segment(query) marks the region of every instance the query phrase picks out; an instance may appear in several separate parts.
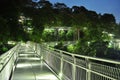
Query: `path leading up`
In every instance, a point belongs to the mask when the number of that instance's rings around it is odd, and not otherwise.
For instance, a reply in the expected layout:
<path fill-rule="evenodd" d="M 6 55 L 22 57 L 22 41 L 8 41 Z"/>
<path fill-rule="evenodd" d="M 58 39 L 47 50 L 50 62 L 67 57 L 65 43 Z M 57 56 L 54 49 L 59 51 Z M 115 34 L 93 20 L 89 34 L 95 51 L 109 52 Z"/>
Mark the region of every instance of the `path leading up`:
<path fill-rule="evenodd" d="M 48 64 L 46 64 L 42 61 L 40 59 L 34 51 L 35 50 L 32 50 L 29 48 L 25 46 L 21 47 L 19 54 L 19 56 L 17 62 L 16 67 L 13 74 L 12 79 L 13 80 L 57 80 L 59 79 L 55 76 L 47 65 Z"/>

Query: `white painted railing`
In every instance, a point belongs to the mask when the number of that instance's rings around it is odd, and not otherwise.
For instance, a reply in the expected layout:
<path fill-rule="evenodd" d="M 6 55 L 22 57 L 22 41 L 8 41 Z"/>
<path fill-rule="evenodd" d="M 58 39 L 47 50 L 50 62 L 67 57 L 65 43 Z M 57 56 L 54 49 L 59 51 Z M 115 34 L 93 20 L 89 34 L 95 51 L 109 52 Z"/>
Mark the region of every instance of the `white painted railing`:
<path fill-rule="evenodd" d="M 26 46 L 28 46 L 34 49 L 37 54 L 38 52 L 38 54 L 42 60 L 46 62 L 48 65 L 60 79 L 61 80 L 120 80 L 120 62 L 118 61 L 109 60 L 98 58 L 93 57 L 85 56 L 80 55 L 66 52 L 61 50 L 55 49 L 48 46 L 42 45 L 37 43 L 29 42 L 28 42 Z M 0 80 L 9 80 L 11 72 L 12 72 L 13 68 L 13 67 L 18 56 L 18 52 L 20 48 L 21 45 L 19 44 L 7 52 L 0 56 Z"/>
<path fill-rule="evenodd" d="M 62 80 L 120 80 L 120 62 L 118 61 L 109 60 L 105 59 L 98 58 L 85 56 L 80 55 L 66 52 L 61 50 L 56 49 L 45 46 L 42 46 L 38 44 L 34 45 L 37 46 L 34 48 L 38 50 L 36 51 L 39 51 L 41 58 L 51 67 L 58 77 Z"/>
<path fill-rule="evenodd" d="M 15 64 L 15 62 L 18 56 L 18 52 L 20 45 L 21 44 L 17 44 L 16 46 L 11 49 L 7 52 L 0 56 L 0 80 L 9 80 L 11 74 L 14 66 Z"/>

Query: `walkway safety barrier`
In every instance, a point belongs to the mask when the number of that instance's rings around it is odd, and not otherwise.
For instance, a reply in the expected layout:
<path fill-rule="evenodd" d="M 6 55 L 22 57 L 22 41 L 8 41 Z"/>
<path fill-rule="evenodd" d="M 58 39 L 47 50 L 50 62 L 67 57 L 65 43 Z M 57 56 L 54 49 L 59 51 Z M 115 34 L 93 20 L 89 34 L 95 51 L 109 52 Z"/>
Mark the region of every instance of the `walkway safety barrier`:
<path fill-rule="evenodd" d="M 20 46 L 19 42 L 18 44 L 7 52 L 1 55 L 0 58 L 0 80 L 9 80 L 10 77 L 14 69 L 13 67 L 15 66 L 15 61 L 17 60 L 19 47 L 20 47 Z"/>
<path fill-rule="evenodd" d="M 104 59 L 92 57 L 85 56 L 71 53 L 56 49 L 49 47 L 48 45 L 40 44 L 32 42 L 28 42 L 27 41 L 26 46 L 33 48 L 31 49 L 34 49 L 35 53 L 37 53 L 42 60 L 46 62 L 46 63 L 60 80 L 120 80 L 120 61 L 116 61 Z M 0 56 L 0 80 L 9 80 L 11 74 L 14 69 L 13 66 L 15 66 L 15 63 L 18 57 L 18 53 L 22 44 L 19 44 L 7 52 Z"/>
<path fill-rule="evenodd" d="M 105 59 L 98 58 L 85 56 L 71 53 L 56 49 L 52 48 L 48 46 L 36 44 L 35 46 L 34 46 L 37 52 L 38 50 L 40 54 L 42 59 L 48 64 L 60 79 L 61 80 L 120 80 L 120 62 L 118 61 L 109 60 Z"/>

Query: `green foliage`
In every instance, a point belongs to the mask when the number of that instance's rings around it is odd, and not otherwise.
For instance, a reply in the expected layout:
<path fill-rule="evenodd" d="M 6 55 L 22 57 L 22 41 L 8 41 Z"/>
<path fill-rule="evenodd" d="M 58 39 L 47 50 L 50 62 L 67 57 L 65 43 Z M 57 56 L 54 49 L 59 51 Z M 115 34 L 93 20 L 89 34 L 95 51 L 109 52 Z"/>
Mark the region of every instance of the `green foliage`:
<path fill-rule="evenodd" d="M 68 41 L 72 41 L 73 40 L 73 36 L 74 32 L 73 30 L 68 30 L 67 34 L 66 35 Z"/>
<path fill-rule="evenodd" d="M 66 40 L 66 34 L 65 30 L 61 30 L 57 33 L 59 34 L 58 37 L 59 35 L 59 40 L 64 41 Z"/>
<path fill-rule="evenodd" d="M 3 42 L 7 42 L 8 40 L 21 41 L 21 40 L 24 41 L 31 40 L 36 42 L 40 42 L 41 41 L 41 37 L 44 41 L 53 41 L 57 40 L 58 41 L 73 40 L 73 37 L 77 37 L 78 42 L 74 45 L 72 45 L 66 46 L 61 43 L 56 47 L 60 47 L 58 48 L 65 50 L 79 54 L 93 56 L 99 56 L 97 57 L 105 56 L 107 53 L 108 55 L 107 50 L 112 50 L 107 48 L 108 45 L 109 44 L 104 42 L 110 42 L 112 38 L 108 35 L 108 33 L 111 33 L 116 35 L 116 37 L 120 37 L 119 35 L 120 33 L 120 24 L 116 24 L 115 18 L 114 15 L 106 13 L 102 15 L 100 14 L 98 14 L 94 11 L 87 10 L 84 6 L 74 6 L 71 8 L 67 7 L 66 4 L 62 3 L 55 3 L 54 5 L 47 0 L 40 0 L 38 3 L 30 1 L 31 0 L 2 0 L 0 4 L 0 7 L 1 7 L 0 20 L 0 41 Z M 51 26 L 55 27 L 62 26 L 73 27 L 72 30 L 68 31 L 43 31 L 45 27 L 51 27 Z M 24 22 L 21 25 L 18 21 L 19 17 L 21 16 L 21 13 L 25 18 Z M 33 29 L 31 33 L 29 33 L 24 29 L 26 28 L 31 28 Z M 2 50 L 5 51 L 8 49 L 4 47 L 3 46 Z M 27 20 L 25 19 L 30 18 L 32 20 Z M 102 33 L 105 32 L 107 32 L 107 35 L 106 33 Z M 3 6 L 1 6 L 1 5 L 5 5 Z"/>
<path fill-rule="evenodd" d="M 61 42 L 57 43 L 54 47 L 54 48 L 59 49 L 63 50 L 62 49 L 63 45 L 63 42 Z"/>
<path fill-rule="evenodd" d="M 1 42 L 0 43 L 0 55 L 4 53 L 13 47 L 15 45 L 11 45 Z"/>
<path fill-rule="evenodd" d="M 8 48 L 4 47 L 2 49 L 3 53 L 4 52 L 8 50 Z"/>
<path fill-rule="evenodd" d="M 73 44 L 71 44 L 67 46 L 67 51 L 73 53 L 75 52 L 75 49 L 73 48 L 75 48 Z"/>
<path fill-rule="evenodd" d="M 44 30 L 42 34 L 42 39 L 46 41 L 55 41 L 55 39 L 54 32 L 51 30 Z"/>

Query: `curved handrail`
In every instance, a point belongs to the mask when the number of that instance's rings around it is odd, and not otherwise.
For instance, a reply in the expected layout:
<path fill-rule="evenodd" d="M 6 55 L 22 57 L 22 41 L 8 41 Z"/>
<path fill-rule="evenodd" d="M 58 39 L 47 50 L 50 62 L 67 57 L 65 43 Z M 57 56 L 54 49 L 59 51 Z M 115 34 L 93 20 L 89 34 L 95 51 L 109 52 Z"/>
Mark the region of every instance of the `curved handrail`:
<path fill-rule="evenodd" d="M 115 64 L 120 64 L 120 61 L 116 60 L 106 59 L 94 57 L 86 56 L 72 53 L 61 50 L 53 48 L 48 46 L 48 48 L 63 54 L 69 55 L 75 57 L 80 57 L 85 59 L 94 60 L 105 62 Z"/>
<path fill-rule="evenodd" d="M 71 53 L 61 50 L 53 48 L 46 44 L 47 45 L 42 44 L 38 46 L 36 45 L 38 43 L 32 44 L 35 42 L 31 43 L 30 42 L 30 46 L 31 46 L 37 51 L 37 48 L 40 52 L 41 56 L 41 60 L 42 58 L 54 71 L 59 77 L 62 80 L 70 80 L 68 79 L 73 80 L 97 80 L 97 76 L 98 78 L 99 76 L 100 80 L 106 79 L 107 80 L 120 80 L 120 61 L 104 59 L 100 58 L 93 57 L 87 56 Z M 39 47 L 38 49 L 37 47 L 38 47 Z"/>
<path fill-rule="evenodd" d="M 5 53 L 0 56 L 0 72 L 1 72 L 10 60 L 11 58 L 14 54 L 14 53 L 18 48 L 20 44 L 19 42 L 17 45 Z"/>
<path fill-rule="evenodd" d="M 104 78 L 112 80 L 116 80 L 120 79 L 119 75 L 120 69 L 120 62 L 118 61 L 105 59 L 92 57 L 80 55 L 71 53 L 61 50 L 57 49 L 44 45 L 41 46 L 43 53 L 42 51 L 44 58 L 44 59 L 48 64 L 49 65 L 54 69 L 55 67 L 55 71 L 58 75 L 60 70 L 60 75 L 61 74 L 63 74 L 63 71 L 66 71 L 62 69 L 65 69 L 66 68 L 65 66 L 67 66 L 68 70 L 70 68 L 72 72 L 68 75 L 65 73 L 64 74 L 64 78 L 67 77 L 68 77 L 72 76 L 73 80 L 77 80 L 75 78 L 76 74 L 75 76 L 76 72 L 77 72 L 78 75 L 79 73 L 80 72 L 75 69 L 79 69 L 83 70 L 83 73 L 87 73 L 83 76 L 85 77 L 86 75 L 86 79 L 88 79 L 93 80 L 89 78 L 95 78 L 90 76 L 91 75 L 95 74 L 97 77 L 97 75 L 102 78 L 99 80 L 103 80 L 101 79 Z M 57 63 L 60 64 L 60 69 L 58 68 L 59 66 L 57 66 Z M 57 60 L 61 62 L 56 62 Z M 67 64 L 65 65 L 64 64 L 65 62 Z M 68 67 L 70 66 L 73 68 Z M 78 79 L 80 78 L 78 77 L 77 77 Z M 118 72 L 113 72 L 116 71 Z M 70 75 L 73 74 L 75 75 Z M 81 76 L 83 79 L 82 75 Z"/>

